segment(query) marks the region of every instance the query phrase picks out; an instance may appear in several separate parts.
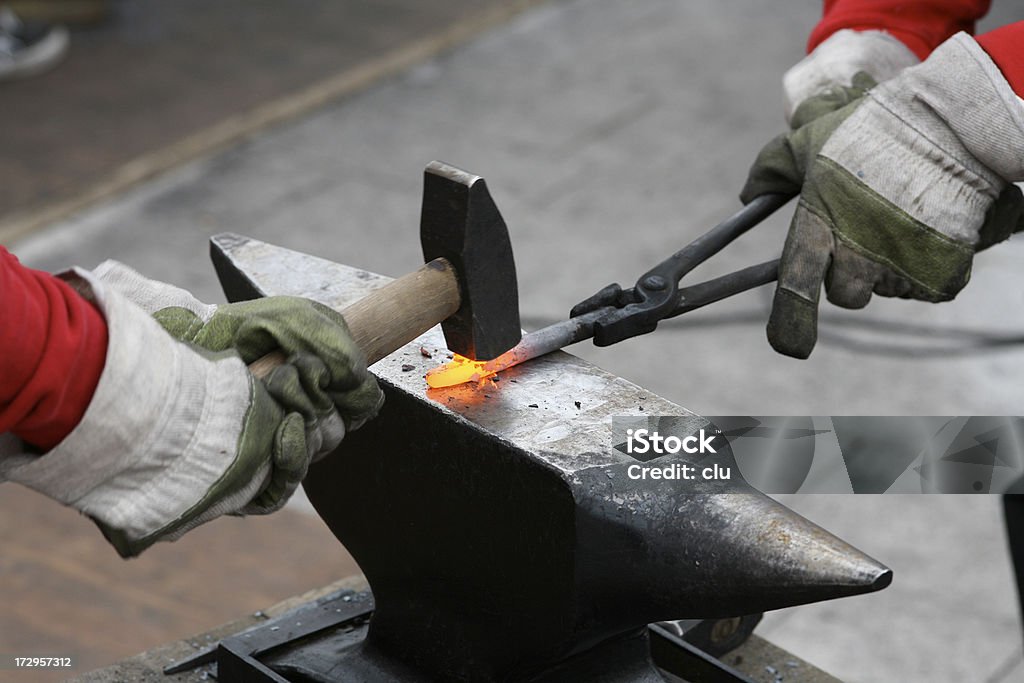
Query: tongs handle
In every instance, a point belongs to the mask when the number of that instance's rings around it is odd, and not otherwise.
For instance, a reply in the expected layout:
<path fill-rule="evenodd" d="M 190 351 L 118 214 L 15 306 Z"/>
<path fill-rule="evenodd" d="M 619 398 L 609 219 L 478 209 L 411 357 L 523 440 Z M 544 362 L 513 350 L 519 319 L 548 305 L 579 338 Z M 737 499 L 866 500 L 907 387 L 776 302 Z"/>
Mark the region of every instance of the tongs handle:
<path fill-rule="evenodd" d="M 782 193 L 773 193 L 759 196 L 746 205 L 742 209 L 690 243 L 641 277 L 638 281 L 638 286 L 650 275 L 659 275 L 678 283 L 681 278 L 727 246 L 737 238 L 759 224 L 789 201 L 793 195 Z"/>
<path fill-rule="evenodd" d="M 599 346 L 607 346 L 629 338 L 653 331 L 660 320 L 677 315 L 765 283 L 777 278 L 777 262 L 751 267 L 733 274 L 683 289 L 679 288 L 679 280 L 692 270 L 769 216 L 790 200 L 793 195 L 774 193 L 757 197 L 740 210 L 641 276 L 632 289 L 624 290 L 616 284 L 610 285 L 573 308 L 569 316 L 575 318 L 601 308 L 608 309 L 593 322 L 594 343 Z"/>
<path fill-rule="evenodd" d="M 779 259 L 775 259 L 739 270 L 704 282 L 679 289 L 679 304 L 664 318 L 671 318 L 697 309 L 754 288 L 778 280 Z"/>

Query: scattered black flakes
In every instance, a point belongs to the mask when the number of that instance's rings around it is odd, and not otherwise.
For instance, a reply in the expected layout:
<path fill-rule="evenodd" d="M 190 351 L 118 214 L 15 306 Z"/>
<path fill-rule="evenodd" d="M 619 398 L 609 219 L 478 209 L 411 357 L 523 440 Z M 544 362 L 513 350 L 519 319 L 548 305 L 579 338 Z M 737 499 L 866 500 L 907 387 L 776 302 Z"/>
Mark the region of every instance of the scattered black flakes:
<path fill-rule="evenodd" d="M 403 364 L 400 369 L 404 372 L 409 372 L 415 369 L 415 366 L 411 364 Z"/>
<path fill-rule="evenodd" d="M 539 405 L 537 404 L 529 404 L 528 407 L 531 408 L 539 408 Z"/>
<path fill-rule="evenodd" d="M 644 407 L 641 405 L 639 405 L 638 408 L 640 411 L 644 411 Z"/>
<path fill-rule="evenodd" d="M 432 358 L 432 353 L 426 349 L 427 348 L 421 346 L 419 350 L 419 351 L 421 355 L 422 356 L 426 358 Z"/>
<path fill-rule="evenodd" d="M 574 401 L 574 404 L 577 409 L 581 409 L 581 402 L 579 401 Z"/>

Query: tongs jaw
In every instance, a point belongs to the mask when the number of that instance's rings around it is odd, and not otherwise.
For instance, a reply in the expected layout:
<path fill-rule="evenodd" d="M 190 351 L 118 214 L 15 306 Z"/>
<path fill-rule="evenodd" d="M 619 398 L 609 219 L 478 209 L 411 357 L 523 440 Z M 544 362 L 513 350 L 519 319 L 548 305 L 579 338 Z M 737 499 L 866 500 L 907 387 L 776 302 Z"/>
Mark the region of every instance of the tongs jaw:
<path fill-rule="evenodd" d="M 677 279 L 673 279 L 671 274 L 665 275 L 660 272 L 668 269 L 659 266 L 641 277 L 634 287 L 624 290 L 616 283 L 610 284 L 592 296 L 573 307 L 569 317 L 576 317 L 603 308 L 608 309 L 604 315 L 594 322 L 594 343 L 598 346 L 608 346 L 629 338 L 654 331 L 661 320 L 667 317 L 682 302 Z"/>
<path fill-rule="evenodd" d="M 738 212 L 639 277 L 632 289 L 624 289 L 616 283 L 611 284 L 571 308 L 570 317 L 574 318 L 602 309 L 608 309 L 593 322 L 595 346 L 608 346 L 630 338 L 654 331 L 661 320 L 683 313 L 773 280 L 777 277 L 777 261 L 767 262 L 681 290 L 679 281 L 688 273 L 788 202 L 792 196 L 784 194 L 767 194 L 753 200 Z M 689 291 L 700 295 L 687 302 Z"/>

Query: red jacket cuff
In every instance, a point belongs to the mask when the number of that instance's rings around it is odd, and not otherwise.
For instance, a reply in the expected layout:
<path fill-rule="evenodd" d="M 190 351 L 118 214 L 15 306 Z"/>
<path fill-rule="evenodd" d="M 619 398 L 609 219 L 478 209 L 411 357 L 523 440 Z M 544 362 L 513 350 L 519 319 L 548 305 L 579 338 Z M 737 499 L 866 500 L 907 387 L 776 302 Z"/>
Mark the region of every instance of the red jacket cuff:
<path fill-rule="evenodd" d="M 810 36 L 808 43 L 808 53 L 838 30 L 844 29 L 863 30 L 884 30 L 899 39 L 921 59 L 926 59 L 933 49 L 959 31 L 974 33 L 975 22 L 986 14 L 991 4 L 990 0 L 909 0 L 897 3 L 886 0 L 826 0 L 823 17 Z"/>
<path fill-rule="evenodd" d="M 12 255 L 0 246 L 0 318 L 4 323 L 0 328 L 0 433 L 12 432 L 25 442 L 47 451 L 61 441 L 79 422 L 90 402 L 105 364 L 107 345 L 107 325 L 101 313 L 66 283 L 47 273 L 26 268 Z"/>
<path fill-rule="evenodd" d="M 980 45 L 991 57 L 1018 96 L 1024 98 L 1024 21 L 1019 21 L 979 36 L 977 40 Z"/>

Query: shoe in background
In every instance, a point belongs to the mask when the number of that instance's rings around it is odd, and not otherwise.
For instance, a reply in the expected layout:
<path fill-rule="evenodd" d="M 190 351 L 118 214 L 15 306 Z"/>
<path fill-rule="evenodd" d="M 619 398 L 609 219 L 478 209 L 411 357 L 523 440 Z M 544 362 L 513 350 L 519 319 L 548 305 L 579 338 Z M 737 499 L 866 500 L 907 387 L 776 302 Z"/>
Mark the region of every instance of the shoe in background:
<path fill-rule="evenodd" d="M 0 82 L 35 76 L 45 72 L 57 65 L 67 53 L 69 40 L 67 28 L 38 22 L 23 21 L 11 8 L 6 6 L 0 6 Z"/>

